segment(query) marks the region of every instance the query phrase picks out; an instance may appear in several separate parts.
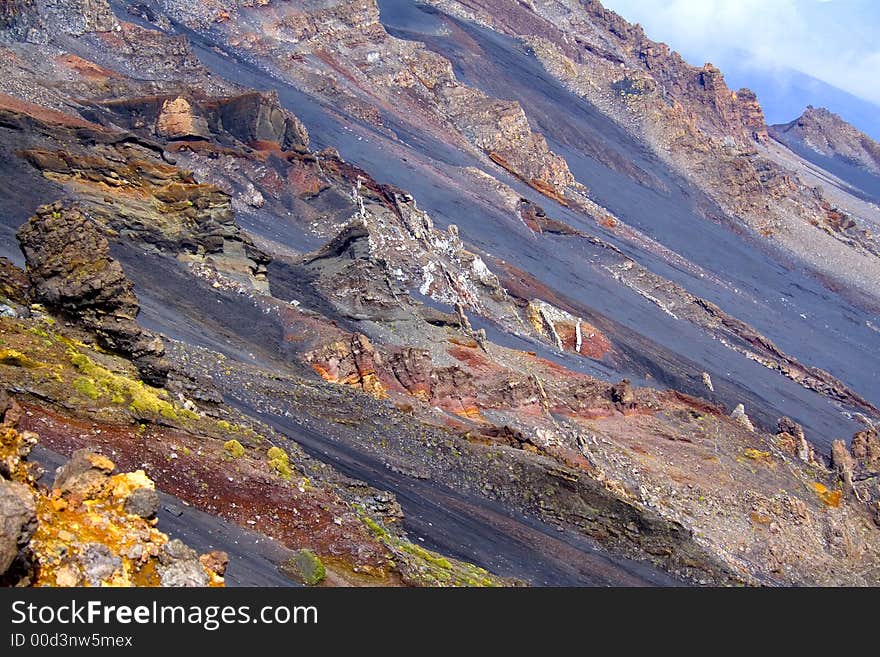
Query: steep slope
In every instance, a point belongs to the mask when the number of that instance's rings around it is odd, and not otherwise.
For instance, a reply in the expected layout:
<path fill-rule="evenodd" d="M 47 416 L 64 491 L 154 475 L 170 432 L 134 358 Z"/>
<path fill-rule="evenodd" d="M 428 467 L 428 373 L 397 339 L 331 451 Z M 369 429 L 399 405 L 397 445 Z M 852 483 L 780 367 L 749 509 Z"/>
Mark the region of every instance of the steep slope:
<path fill-rule="evenodd" d="M 877 392 L 874 317 L 843 293 L 828 291 L 740 229 L 754 203 L 800 198 L 804 189 L 769 162 L 770 195 L 747 190 L 750 173 L 726 181 L 724 171 L 760 161 L 763 120 L 753 98 L 728 93 L 716 70 L 694 71 L 663 51 L 653 65 L 673 109 L 650 102 L 646 122 L 627 127 L 565 88 L 520 41 L 468 21 L 397 2 L 80 3 L 63 10 L 39 1 L 8 13 L 2 111 L 5 227 L 20 236 L 30 279 L 25 290 L 77 325 L 70 330 L 35 328 L 18 303 L 8 331 L 26 360 L 12 357 L 0 373 L 24 392 L 43 439 L 64 453 L 94 442 L 115 450 L 121 463 L 144 463 L 158 486 L 198 507 L 320 555 L 335 583 L 506 584 L 479 567 L 538 584 L 749 583 L 876 583 L 878 491 L 872 473 Z M 155 389 L 130 364 L 141 336 L 161 336 L 167 368 Z M 642 42 L 643 36 L 591 5 L 577 25 L 611 44 Z M 501 3 L 497 15 L 518 30 L 543 25 L 525 6 Z M 663 139 L 685 127 L 685 142 L 670 160 L 659 155 L 650 127 Z M 810 446 L 857 431 L 852 450 L 837 442 L 829 460 Z M 674 159 L 701 145 L 698 174 Z M 99 252 L 95 272 L 67 244 Z M 106 327 L 119 317 L 124 341 Z"/>
<path fill-rule="evenodd" d="M 639 26 L 631 25 L 596 1 L 582 3 L 571 0 L 544 0 L 526 5 L 506 0 L 440 0 L 430 3 L 467 19 L 471 19 L 522 40 L 553 77 L 648 144 L 653 152 L 709 195 L 732 221 L 741 222 L 765 239 L 784 248 L 822 275 L 859 287 L 868 294 L 877 274 L 877 245 L 866 217 L 852 216 L 842 225 L 829 203 L 766 153 L 762 145 L 769 135 L 755 94 L 745 89 L 734 92 L 728 89 L 720 70 L 710 64 L 695 69 L 665 44 L 650 41 Z"/>

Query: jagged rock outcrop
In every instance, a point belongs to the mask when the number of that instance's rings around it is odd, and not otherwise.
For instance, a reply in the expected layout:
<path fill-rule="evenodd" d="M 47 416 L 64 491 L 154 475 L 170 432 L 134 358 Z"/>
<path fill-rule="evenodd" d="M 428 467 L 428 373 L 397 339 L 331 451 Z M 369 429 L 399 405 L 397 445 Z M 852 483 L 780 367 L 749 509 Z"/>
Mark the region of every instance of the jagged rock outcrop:
<path fill-rule="evenodd" d="M 192 174 L 164 161 L 160 146 L 125 133 L 18 102 L 13 108 L 0 111 L 16 132 L 27 133 L 32 130 L 46 137 L 33 147 L 16 152 L 48 179 L 65 186 L 93 221 L 123 238 L 131 239 L 145 247 L 196 265 L 204 265 L 221 273 L 246 288 L 267 291 L 266 265 L 270 260 L 236 224 L 230 195 L 213 185 L 197 183 Z"/>
<path fill-rule="evenodd" d="M 37 21 L 37 17 L 35 9 L 36 5 L 36 0 L 0 0 L 0 29 L 14 38 L 20 39 L 26 37 L 28 31 L 34 27 Z"/>
<path fill-rule="evenodd" d="M 765 377 L 753 392 L 741 373 L 752 360 L 839 404 L 876 416 L 875 408 L 828 373 L 795 361 L 752 327 L 684 288 L 700 277 L 707 297 L 729 304 L 718 268 L 695 266 L 584 198 L 565 163 L 532 128 L 522 106 L 461 85 L 449 61 L 417 43 L 389 37 L 375 2 L 169 1 L 132 6 L 129 12 L 169 32 L 181 21 L 227 56 L 210 76 L 183 39 L 122 22 L 105 32 L 99 3 L 82 0 L 45 14 L 60 30 L 13 38 L 47 39 L 58 57 L 35 62 L 36 43 L 8 43 L 11 55 L 0 60 L 4 88 L 55 110 L 0 98 L 4 171 L 76 198 L 57 213 L 77 212 L 98 235 L 137 247 L 118 251 L 160 308 L 153 320 L 202 330 L 205 342 L 169 341 L 169 351 L 184 371 L 196 371 L 261 418 L 259 424 L 223 408 L 219 392 L 211 406 L 142 385 L 125 359 L 90 346 L 77 329 L 30 306 L 24 288 L 99 333 L 133 329 L 138 300 L 102 244 L 75 237 L 101 256 L 67 269 L 29 257 L 48 272 L 10 289 L 0 314 L 4 332 L 0 377 L 30 402 L 23 421 L 72 458 L 35 506 L 40 525 L 25 546 L 27 512 L 12 523 L 17 564 L 46 564 L 46 584 L 108 583 L 127 573 L 132 557 L 113 540 L 79 541 L 69 559 L 58 547 L 71 539 L 52 528 L 69 520 L 92 527 L 94 506 L 142 527 L 157 515 L 157 492 L 136 473 L 120 480 L 95 444 L 125 467 L 144 467 L 164 489 L 197 507 L 279 538 L 291 549 L 328 556 L 328 584 L 337 581 L 339 564 L 351 562 L 351 576 L 435 583 L 492 583 L 492 579 L 414 546 L 380 524 L 399 522 L 393 498 L 351 482 L 303 456 L 282 435 L 254 435 L 264 422 L 301 422 L 315 437 L 376 458 L 430 501 L 443 486 L 462 492 L 460 513 L 485 500 L 542 522 L 584 535 L 694 581 L 720 583 L 876 583 L 877 536 L 862 509 L 876 437 L 855 440 L 853 454 L 835 445 L 835 473 L 815 459 L 800 426 L 782 419 L 775 436 L 760 430 L 774 406 Z M 545 66 L 733 211 L 754 211 L 758 228 L 776 230 L 773 213 L 799 193 L 798 183 L 763 158 L 764 120 L 753 93 L 730 90 L 714 66 L 692 67 L 595 2 L 468 0 L 454 3 L 524 39 Z M 334 133 L 359 161 L 389 164 L 388 178 L 405 172 L 446 222 L 461 215 L 463 230 L 436 225 L 405 190 L 382 184 L 329 148 L 311 154 L 306 131 L 272 94 L 250 93 L 219 78 L 258 66 L 324 104 L 325 115 L 308 112 L 323 140 Z M 223 570 L 223 555 L 198 555 L 178 542 L 158 540 L 147 555 L 150 583 L 203 585 Z M 608 149 L 586 154 L 665 197 L 681 179 L 665 169 L 633 171 L 609 133 Z M 568 208 L 553 220 L 491 161 Z M 688 378 L 691 390 L 731 407 L 742 398 L 756 421 L 671 389 Z M 138 271 L 133 259 L 167 263 L 170 294 L 163 278 Z M 478 40 L 450 19 L 450 42 L 480 48 Z M 22 447 L 0 463 L 0 472 L 18 471 Z M 471 180 L 481 175 L 501 191 L 487 198 Z M 663 391 L 635 386 L 621 376 L 661 381 Z M 499 526 L 499 549 L 508 535 L 523 546 L 526 537 Z M 561 272 L 551 243 L 572 256 Z M 679 285 L 655 274 L 669 264 Z M 699 344 L 681 347 L 677 326 Z M 591 234 L 608 230 L 619 248 Z M 258 245 L 233 221 L 237 211 Z M 468 518 L 492 523 L 480 507 Z M 0 284 L 16 274 L 0 265 Z M 51 245 L 66 264 L 66 245 Z M 669 338 L 652 329 L 659 317 Z M 496 241 L 486 224 L 505 231 Z M 851 224 L 835 215 L 843 235 Z M 825 213 L 819 197 L 806 199 Z"/>
<path fill-rule="evenodd" d="M 166 95 L 129 98 L 99 103 L 99 107 L 111 114 L 114 122 L 136 132 L 169 140 L 212 139 L 223 145 L 235 140 L 251 147 L 274 142 L 282 151 L 308 152 L 309 138 L 307 130 L 295 115 L 281 107 L 277 93 L 273 92 L 249 92 L 231 96 L 212 97 L 190 94 Z"/>
<path fill-rule="evenodd" d="M 8 30 L 12 36 L 38 42 L 45 41 L 58 32 L 78 36 L 91 32 L 108 32 L 119 29 L 119 24 L 106 0 L 3 0 L 0 4 L 0 30 Z"/>
<path fill-rule="evenodd" d="M 579 202 L 583 191 L 572 175 L 564 159 L 550 150 L 543 136 L 533 131 L 520 104 L 495 98 L 458 81 L 448 60 L 413 42 L 389 36 L 382 24 L 376 0 L 355 4 L 338 1 L 304 5 L 213 0 L 199 5 L 174 0 L 163 3 L 166 10 L 176 19 L 196 29 L 207 30 L 275 70 L 371 122 L 381 124 L 381 116 L 368 104 L 380 93 L 388 111 L 423 117 L 426 129 L 437 134 L 453 131 L 454 139 L 463 142 L 548 196 L 563 202 Z M 256 31 L 242 33 L 242 24 Z"/>
<path fill-rule="evenodd" d="M 875 241 L 871 239 L 870 222 L 847 216 L 857 227 L 840 230 L 828 214 L 837 211 L 822 193 L 804 184 L 794 169 L 770 149 L 767 126 L 755 94 L 747 89 L 730 90 L 717 66 L 692 67 L 666 45 L 650 40 L 639 25 L 632 25 L 597 1 L 555 0 L 521 3 L 510 0 L 431 0 L 431 4 L 452 15 L 480 23 L 524 41 L 550 74 L 648 145 L 654 153 L 700 189 L 734 222 L 741 223 L 801 258 L 822 274 L 858 286 L 869 293 L 878 274 Z M 613 159 L 605 163 L 612 168 L 621 164 Z M 607 156 L 600 150 L 595 155 L 602 160 Z M 717 209 L 706 210 L 710 216 L 717 215 Z"/>
<path fill-rule="evenodd" d="M 850 449 L 852 456 L 867 472 L 875 474 L 880 474 L 880 435 L 876 428 L 871 428 L 856 433 L 853 437 L 851 442 Z"/>
<path fill-rule="evenodd" d="M 880 528 L 880 438 L 875 426 L 854 434 L 849 449 L 844 440 L 836 440 L 832 443 L 831 458 L 831 465 L 839 480 L 841 488 L 844 494 L 851 496 L 865 507 L 876 525 Z"/>
<path fill-rule="evenodd" d="M 110 257 L 109 244 L 99 228 L 81 209 L 60 203 L 38 208 L 35 216 L 17 233 L 27 264 L 27 271 L 36 300 L 78 322 L 97 337 L 102 346 L 131 357 L 147 382 L 162 385 L 170 367 L 164 359 L 164 345 L 159 337 L 141 328 L 136 320 L 140 307 L 132 284 L 117 261 Z"/>
<path fill-rule="evenodd" d="M 788 452 L 795 455 L 802 461 L 806 463 L 815 463 L 816 459 L 814 449 L 807 441 L 801 425 L 787 417 L 783 417 L 778 420 L 777 429 L 777 439 L 781 447 Z"/>
<path fill-rule="evenodd" d="M 808 148 L 828 157 L 837 157 L 880 175 L 880 144 L 848 123 L 839 116 L 824 108 L 815 108 L 809 105 L 800 117 L 786 124 L 771 125 L 770 132 L 773 137 L 787 144 L 798 145 Z"/>

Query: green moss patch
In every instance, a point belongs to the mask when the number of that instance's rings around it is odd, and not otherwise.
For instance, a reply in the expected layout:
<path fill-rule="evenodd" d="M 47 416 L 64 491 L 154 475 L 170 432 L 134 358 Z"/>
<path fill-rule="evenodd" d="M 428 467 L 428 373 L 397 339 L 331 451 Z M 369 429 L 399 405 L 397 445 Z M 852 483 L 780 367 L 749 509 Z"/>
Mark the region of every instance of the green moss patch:
<path fill-rule="evenodd" d="M 297 551 L 293 557 L 280 566 L 281 572 L 301 583 L 308 586 L 315 586 L 325 579 L 326 575 L 326 569 L 320 558 L 308 549 L 302 549 Z"/>
<path fill-rule="evenodd" d="M 128 404 L 128 409 L 139 418 L 151 418 L 160 417 L 171 420 L 187 419 L 192 420 L 198 419 L 198 415 L 191 411 L 178 407 L 167 399 L 167 393 L 163 390 L 151 387 L 138 380 L 115 373 L 95 363 L 83 353 L 71 350 L 69 354 L 70 361 L 83 376 L 77 378 L 73 383 L 76 391 L 94 400 L 105 396 L 114 404 Z"/>

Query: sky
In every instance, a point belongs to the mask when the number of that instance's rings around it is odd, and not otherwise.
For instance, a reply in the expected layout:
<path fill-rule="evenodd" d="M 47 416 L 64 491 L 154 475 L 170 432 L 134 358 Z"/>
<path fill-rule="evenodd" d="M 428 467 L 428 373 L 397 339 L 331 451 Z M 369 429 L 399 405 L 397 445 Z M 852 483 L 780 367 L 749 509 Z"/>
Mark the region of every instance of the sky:
<path fill-rule="evenodd" d="M 632 22 L 641 23 L 650 38 L 668 43 L 691 63 L 698 66 L 710 60 L 725 72 L 725 66 L 746 83 L 750 69 L 766 85 L 775 73 L 781 84 L 790 84 L 793 71 L 801 81 L 806 76 L 842 90 L 859 100 L 880 107 L 880 3 L 876 0 L 603 0 L 603 4 Z M 755 85 L 760 95 L 761 83 Z"/>

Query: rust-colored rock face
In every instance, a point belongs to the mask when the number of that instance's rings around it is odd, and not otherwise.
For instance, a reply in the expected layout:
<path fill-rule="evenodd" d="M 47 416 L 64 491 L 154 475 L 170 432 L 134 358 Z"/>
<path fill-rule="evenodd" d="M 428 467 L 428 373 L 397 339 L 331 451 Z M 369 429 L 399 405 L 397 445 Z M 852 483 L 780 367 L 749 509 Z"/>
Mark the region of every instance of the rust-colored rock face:
<path fill-rule="evenodd" d="M 203 138 L 208 135 L 208 126 L 204 118 L 195 114 L 192 106 L 184 97 L 178 97 L 164 101 L 156 121 L 155 130 L 158 136 L 170 139 Z"/>

